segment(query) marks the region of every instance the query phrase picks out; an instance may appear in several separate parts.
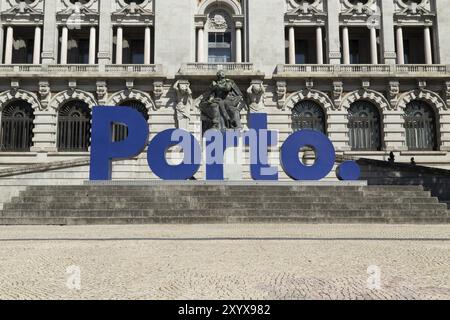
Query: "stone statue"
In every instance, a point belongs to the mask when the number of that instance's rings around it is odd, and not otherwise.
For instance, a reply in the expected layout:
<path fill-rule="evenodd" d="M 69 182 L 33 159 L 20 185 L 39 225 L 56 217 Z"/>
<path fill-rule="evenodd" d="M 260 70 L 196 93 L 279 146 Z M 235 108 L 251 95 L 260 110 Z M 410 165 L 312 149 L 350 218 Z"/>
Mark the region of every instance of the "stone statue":
<path fill-rule="evenodd" d="M 234 81 L 226 78 L 224 71 L 219 71 L 217 74 L 217 80 L 213 82 L 208 92 L 204 94 L 199 106 L 202 114 L 203 124 L 203 132 L 209 129 L 225 130 L 228 129 L 241 129 L 242 127 L 240 117 L 240 112 L 243 108 L 245 106 L 243 94 L 237 86 Z"/>
<path fill-rule="evenodd" d="M 265 90 L 264 85 L 260 82 L 253 82 L 247 90 L 247 94 L 248 98 L 249 108 L 251 112 L 257 112 L 261 111 L 264 107 L 264 98 Z"/>
<path fill-rule="evenodd" d="M 190 88 L 190 82 L 180 80 L 175 83 L 174 88 L 177 94 L 177 104 L 175 108 L 176 110 L 177 119 L 179 128 L 187 130 L 189 125 L 191 108 L 193 104 L 192 92 Z"/>

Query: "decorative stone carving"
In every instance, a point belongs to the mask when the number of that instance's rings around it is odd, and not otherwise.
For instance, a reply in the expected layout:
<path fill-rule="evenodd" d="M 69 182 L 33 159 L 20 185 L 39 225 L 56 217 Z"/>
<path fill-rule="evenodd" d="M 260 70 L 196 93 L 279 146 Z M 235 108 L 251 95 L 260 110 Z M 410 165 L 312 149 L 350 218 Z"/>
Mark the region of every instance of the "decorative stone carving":
<path fill-rule="evenodd" d="M 250 112 L 259 112 L 263 109 L 265 105 L 264 96 L 266 91 L 262 81 L 261 80 L 252 81 L 252 82 L 250 86 L 247 90 L 248 102 L 248 104 Z"/>
<path fill-rule="evenodd" d="M 421 90 L 426 88 L 427 84 L 428 83 L 424 80 L 419 80 L 417 83 L 418 88 Z"/>
<path fill-rule="evenodd" d="M 17 1 L 13 0 L 11 3 L 12 7 L 4 12 L 2 12 L 2 17 L 3 15 L 6 20 L 13 20 L 15 15 L 25 15 L 33 17 L 33 16 L 37 16 L 42 15 L 42 11 L 36 8 L 35 8 L 38 2 L 39 1 L 36 1 L 32 3 L 28 3 L 25 1 Z"/>
<path fill-rule="evenodd" d="M 33 93 L 20 89 L 18 89 L 14 91 L 10 90 L 0 93 L 0 111 L 1 111 L 4 105 L 9 103 L 10 102 L 15 99 L 20 100 L 22 100 L 28 102 L 34 110 L 42 110 L 42 107 L 37 96 Z"/>
<path fill-rule="evenodd" d="M 367 89 L 362 89 L 364 90 L 359 90 L 351 92 L 344 96 L 341 104 L 341 108 L 350 109 L 351 104 L 359 100 L 364 100 L 369 101 L 378 106 L 381 110 L 385 110 L 390 108 L 389 102 L 383 94 L 379 92 L 373 90 Z"/>
<path fill-rule="evenodd" d="M 445 99 L 447 105 L 447 109 L 450 108 L 450 82 L 446 82 L 445 85 L 443 97 L 444 95 Z"/>
<path fill-rule="evenodd" d="M 429 0 L 412 1 L 410 0 L 396 0 L 396 2 L 400 10 L 398 14 L 403 15 L 401 14 L 405 15 L 428 14 L 432 11 L 428 10 L 430 5 Z"/>
<path fill-rule="evenodd" d="M 107 104 L 108 92 L 107 84 L 106 81 L 97 81 L 97 89 L 96 91 L 97 95 L 97 99 L 99 103 L 99 104 L 103 105 Z"/>
<path fill-rule="evenodd" d="M 136 2 L 126 3 L 125 1 L 121 1 L 122 8 L 121 8 L 113 14 L 118 15 L 146 15 L 153 14 L 152 10 L 146 9 L 146 8 L 148 1 L 143 2 L 145 3 L 137 4 Z"/>
<path fill-rule="evenodd" d="M 284 81 L 277 81 L 276 85 L 277 103 L 278 107 L 283 110 L 285 102 L 287 93 L 287 83 Z"/>
<path fill-rule="evenodd" d="M 149 116 L 150 116 L 150 111 L 156 109 L 155 104 L 150 95 L 150 94 L 133 88 L 129 89 L 127 89 L 120 91 L 110 95 L 107 101 L 106 105 L 115 105 L 113 106 L 119 105 L 123 102 L 129 100 L 136 100 L 140 102 L 145 106 Z"/>
<path fill-rule="evenodd" d="M 75 92 L 75 91 L 77 87 L 77 82 L 74 80 L 70 80 L 68 83 L 68 87 L 69 87 L 68 91 L 71 93 Z"/>
<path fill-rule="evenodd" d="M 370 81 L 368 80 L 363 80 L 362 83 L 362 87 L 365 91 L 366 90 L 370 88 Z"/>
<path fill-rule="evenodd" d="M 323 13 L 322 6 L 322 0 L 287 0 L 288 9 L 288 13 L 291 14 L 300 14 L 298 15 L 310 14 Z"/>
<path fill-rule="evenodd" d="M 43 109 L 47 109 L 48 106 L 51 98 L 51 91 L 50 86 L 48 81 L 44 80 L 43 81 L 39 81 L 39 95 L 41 103 Z"/>
<path fill-rule="evenodd" d="M 396 107 L 398 100 L 400 92 L 400 86 L 398 81 L 390 81 L 389 83 L 389 87 L 388 96 L 390 104 L 390 108 L 393 109 Z"/>
<path fill-rule="evenodd" d="M 14 94 L 19 90 L 20 86 L 19 81 L 15 80 L 11 80 L 11 93 Z"/>
<path fill-rule="evenodd" d="M 75 88 L 71 88 L 71 89 L 61 92 L 53 96 L 50 101 L 49 106 L 54 109 L 58 110 L 60 106 L 61 106 L 67 102 L 73 100 L 80 100 L 84 102 L 91 108 L 98 104 L 94 97 L 91 93 L 81 90 Z"/>
<path fill-rule="evenodd" d="M 189 130 L 190 114 L 193 104 L 192 92 L 190 88 L 190 82 L 185 80 L 180 80 L 175 83 L 173 87 L 176 92 L 177 96 L 177 103 L 175 109 L 178 123 L 178 127 L 185 130 Z"/>
<path fill-rule="evenodd" d="M 221 10 L 215 10 L 210 13 L 208 18 L 209 28 L 210 30 L 219 31 L 226 31 L 230 29 L 231 24 L 229 20 L 229 16 L 225 11 Z"/>
<path fill-rule="evenodd" d="M 421 89 L 419 90 L 415 90 L 407 92 L 401 95 L 398 100 L 397 107 L 402 109 L 406 108 L 406 105 L 410 102 L 414 100 L 420 100 L 425 101 L 434 106 L 440 111 L 449 109 L 449 105 L 440 97 L 440 95 L 432 91 L 425 89 Z"/>
<path fill-rule="evenodd" d="M 359 15 L 364 14 L 369 15 L 373 15 L 374 11 L 371 7 L 375 4 L 375 0 L 357 1 L 348 0 L 344 0 L 342 1 L 343 9 L 343 13 L 349 15 L 357 14 Z"/>
<path fill-rule="evenodd" d="M 153 86 L 153 90 L 154 100 L 157 108 L 160 108 L 162 105 L 161 97 L 163 96 L 164 92 L 164 86 L 162 81 L 154 81 Z"/>
<path fill-rule="evenodd" d="M 327 94 L 323 92 L 317 90 L 311 89 L 301 90 L 296 92 L 292 94 L 287 98 L 285 103 L 284 108 L 293 109 L 299 101 L 308 100 L 313 101 L 320 105 L 324 110 L 329 110 L 334 108 L 333 103 Z"/>
<path fill-rule="evenodd" d="M 334 105 L 334 109 L 339 109 L 342 101 L 343 92 L 344 90 L 343 86 L 343 82 L 339 81 L 334 81 L 333 84 L 333 91 L 332 93 Z"/>

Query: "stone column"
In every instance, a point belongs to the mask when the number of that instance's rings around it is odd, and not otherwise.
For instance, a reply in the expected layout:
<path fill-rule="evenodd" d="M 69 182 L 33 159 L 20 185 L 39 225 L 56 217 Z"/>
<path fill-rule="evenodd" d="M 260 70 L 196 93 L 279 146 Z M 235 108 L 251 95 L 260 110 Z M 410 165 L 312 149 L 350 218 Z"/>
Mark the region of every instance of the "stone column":
<path fill-rule="evenodd" d="M 289 64 L 296 64 L 296 57 L 295 38 L 295 29 L 292 25 L 290 28 L 289 26 Z"/>
<path fill-rule="evenodd" d="M 54 1 L 44 1 L 44 11 L 43 27 L 42 56 L 42 64 L 53 64 L 57 63 L 58 53 L 58 46 L 59 42 L 58 35 L 58 28 L 56 22 L 56 13 L 57 7 Z"/>
<path fill-rule="evenodd" d="M 350 64 L 350 57 L 349 38 L 348 27 L 344 26 L 342 30 L 342 36 L 343 60 L 343 64 Z"/>
<path fill-rule="evenodd" d="M 428 64 L 433 64 L 432 50 L 431 39 L 430 29 L 427 25 L 424 29 L 424 39 L 425 59 L 425 63 Z"/>
<path fill-rule="evenodd" d="M 123 28 L 120 26 L 118 26 L 116 32 L 116 64 L 122 64 L 123 50 Z"/>
<path fill-rule="evenodd" d="M 0 64 L 4 63 L 3 62 L 3 57 L 4 41 L 4 30 L 2 25 L 0 25 Z"/>
<path fill-rule="evenodd" d="M 371 58 L 371 63 L 374 64 L 378 64 L 378 54 L 377 41 L 377 37 L 376 28 L 372 27 L 374 28 L 370 28 L 370 40 Z"/>
<path fill-rule="evenodd" d="M 36 26 L 35 31 L 34 43 L 33 60 L 33 64 L 40 64 L 41 46 L 41 30 L 40 26 Z"/>
<path fill-rule="evenodd" d="M 98 64 L 101 65 L 111 64 L 112 63 L 113 30 L 111 22 L 111 17 L 112 5 L 113 1 L 100 1 L 100 5 L 98 30 Z"/>
<path fill-rule="evenodd" d="M 450 64 L 450 46 L 449 27 L 450 7 L 448 1 L 434 1 L 434 11 L 436 14 L 436 23 L 434 28 L 436 31 L 436 50 L 438 50 L 440 64 Z"/>
<path fill-rule="evenodd" d="M 204 63 L 204 31 L 203 27 L 197 29 L 197 62 L 200 63 Z"/>
<path fill-rule="evenodd" d="M 151 31 L 149 26 L 146 26 L 145 29 L 144 49 L 144 64 L 150 64 L 151 62 Z"/>
<path fill-rule="evenodd" d="M 242 31 L 240 27 L 237 27 L 236 30 L 236 63 L 241 63 L 242 61 Z"/>
<path fill-rule="evenodd" d="M 5 64 L 12 64 L 12 55 L 14 38 L 13 37 L 13 28 L 12 26 L 8 26 L 7 29 L 6 39 L 5 52 Z"/>
<path fill-rule="evenodd" d="M 317 60 L 317 64 L 322 64 L 324 63 L 323 58 L 323 41 L 322 26 L 321 28 L 320 26 L 316 28 L 316 46 Z"/>
<path fill-rule="evenodd" d="M 65 26 L 63 26 L 62 29 L 61 44 L 60 63 L 63 64 L 67 64 L 67 60 L 68 42 L 68 28 Z"/>
<path fill-rule="evenodd" d="M 327 29 L 328 59 L 330 64 L 341 64 L 341 56 L 342 56 L 340 47 L 340 25 L 339 21 L 340 7 L 340 1 L 332 0 L 323 0 L 326 4 L 327 12 Z"/>
<path fill-rule="evenodd" d="M 89 49 L 89 64 L 95 64 L 96 62 L 96 27 L 91 25 L 90 30 Z"/>
<path fill-rule="evenodd" d="M 382 14 L 381 16 L 382 18 L 380 34 L 382 38 L 382 46 L 384 61 L 385 64 L 396 64 L 395 40 L 394 19 L 394 12 L 395 10 L 394 5 L 394 1 L 380 1 L 381 10 Z"/>
<path fill-rule="evenodd" d="M 403 31 L 401 26 L 398 26 L 396 30 L 397 38 L 397 63 L 399 64 L 403 64 L 405 63 L 404 54 L 404 46 L 403 35 Z"/>

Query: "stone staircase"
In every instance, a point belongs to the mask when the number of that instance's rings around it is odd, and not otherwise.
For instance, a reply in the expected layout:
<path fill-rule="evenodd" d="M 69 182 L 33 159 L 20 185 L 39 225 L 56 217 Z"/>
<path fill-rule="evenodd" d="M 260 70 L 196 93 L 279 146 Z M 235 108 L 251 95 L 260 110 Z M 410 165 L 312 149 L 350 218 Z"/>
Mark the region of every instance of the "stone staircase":
<path fill-rule="evenodd" d="M 420 186 L 378 186 L 333 184 L 329 185 L 277 184 L 268 185 L 246 184 L 206 184 L 199 182 L 182 184 L 158 183 L 146 185 L 128 185 L 118 184 L 66 186 L 29 186 L 5 205 L 0 214 L 0 225 L 25 225 L 29 224 L 48 225 L 114 224 L 193 223 L 423 223 L 429 224 L 450 222 L 446 205 L 439 202 Z"/>

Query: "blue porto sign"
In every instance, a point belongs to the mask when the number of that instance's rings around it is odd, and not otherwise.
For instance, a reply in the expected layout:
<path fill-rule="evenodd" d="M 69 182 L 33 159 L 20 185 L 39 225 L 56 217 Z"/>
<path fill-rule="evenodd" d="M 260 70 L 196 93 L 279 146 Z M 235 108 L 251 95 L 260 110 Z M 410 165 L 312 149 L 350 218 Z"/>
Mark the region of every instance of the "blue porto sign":
<path fill-rule="evenodd" d="M 159 132 L 149 143 L 149 130 L 147 122 L 139 112 L 130 107 L 94 107 L 92 119 L 92 132 L 90 174 L 90 180 L 111 180 L 112 160 L 129 159 L 138 156 L 147 146 L 147 158 L 149 167 L 155 175 L 164 180 L 187 180 L 194 176 L 199 169 L 202 162 L 202 152 L 200 144 L 191 133 L 180 129 L 170 129 Z M 276 146 L 278 142 L 278 132 L 267 129 L 267 113 L 250 113 L 248 124 L 249 130 L 228 130 L 224 131 L 210 130 L 204 133 L 205 147 L 205 162 L 206 180 L 224 180 L 224 155 L 226 148 L 239 147 L 239 140 L 249 147 L 250 157 L 250 171 L 253 180 L 278 180 L 278 168 L 270 165 L 268 159 L 268 146 Z M 317 131 L 305 129 L 293 133 L 286 139 L 281 148 L 280 155 L 280 162 L 285 173 L 294 180 L 320 180 L 324 178 L 332 171 L 335 161 L 335 149 L 329 138 L 323 134 Z M 339 165 L 336 171 L 339 180 L 357 180 L 360 175 L 360 169 L 354 161 L 346 161 Z M 182 162 L 176 165 L 169 164 L 166 158 L 166 150 L 178 145 L 183 151 L 184 156 Z M 304 165 L 300 160 L 298 155 L 300 149 L 307 146 L 314 150 L 316 157 L 314 164 L 310 166 Z M 113 124 L 124 124 L 128 129 L 128 135 L 123 141 L 113 142 Z"/>

